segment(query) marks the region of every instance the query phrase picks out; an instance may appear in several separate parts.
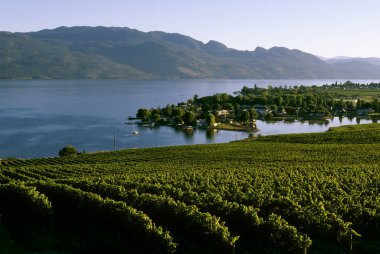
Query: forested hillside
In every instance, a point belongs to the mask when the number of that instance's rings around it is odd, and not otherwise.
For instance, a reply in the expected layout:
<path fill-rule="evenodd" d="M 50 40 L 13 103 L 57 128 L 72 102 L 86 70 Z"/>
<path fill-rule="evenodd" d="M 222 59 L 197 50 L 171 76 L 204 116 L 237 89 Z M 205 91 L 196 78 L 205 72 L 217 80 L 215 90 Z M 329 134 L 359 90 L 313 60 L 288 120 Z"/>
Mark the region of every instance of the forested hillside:
<path fill-rule="evenodd" d="M 295 49 L 291 50 L 283 47 L 275 47 L 268 49 L 258 47 L 253 51 L 241 51 L 230 48 L 219 42 L 211 41 L 204 43 L 185 35 L 161 32 L 142 32 L 134 29 L 115 27 L 60 27 L 55 29 L 26 33 L 18 33 L 0 32 L 0 79 L 110 79 L 114 78 L 125 79 L 171 79 L 194 78 L 268 79 L 329 78 L 351 79 L 360 78 L 368 79 L 375 78 L 380 78 L 380 65 L 370 59 L 366 61 L 362 59 L 355 59 L 343 61 L 325 61 L 311 54 Z"/>

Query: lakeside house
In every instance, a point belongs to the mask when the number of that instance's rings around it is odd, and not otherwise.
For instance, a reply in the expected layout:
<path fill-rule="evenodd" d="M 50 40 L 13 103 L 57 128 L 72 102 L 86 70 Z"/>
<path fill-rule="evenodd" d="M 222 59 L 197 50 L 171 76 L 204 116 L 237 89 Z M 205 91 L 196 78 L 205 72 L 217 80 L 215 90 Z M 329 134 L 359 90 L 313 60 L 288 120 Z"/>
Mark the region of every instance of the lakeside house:
<path fill-rule="evenodd" d="M 216 112 L 217 117 L 219 120 L 219 122 L 224 123 L 232 123 L 233 121 L 234 116 L 233 118 L 234 113 L 233 110 L 219 110 L 217 111 Z"/>
<path fill-rule="evenodd" d="M 206 119 L 200 119 L 196 121 L 196 124 L 198 128 L 207 128 L 208 126 Z"/>
<path fill-rule="evenodd" d="M 226 110 L 220 110 L 216 111 L 217 116 L 222 117 L 226 117 L 230 115 L 230 111 Z"/>

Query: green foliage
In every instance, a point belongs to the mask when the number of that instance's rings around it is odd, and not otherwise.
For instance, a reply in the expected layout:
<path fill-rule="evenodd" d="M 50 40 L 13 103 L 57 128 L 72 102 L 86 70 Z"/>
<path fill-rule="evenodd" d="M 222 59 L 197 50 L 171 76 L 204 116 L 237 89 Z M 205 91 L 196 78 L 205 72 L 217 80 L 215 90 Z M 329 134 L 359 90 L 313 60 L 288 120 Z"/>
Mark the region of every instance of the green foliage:
<path fill-rule="evenodd" d="M 249 116 L 250 120 L 254 120 L 257 119 L 258 115 L 257 111 L 253 108 L 250 108 L 249 111 L 250 116 L 249 114 Z"/>
<path fill-rule="evenodd" d="M 34 184 L 38 189 L 49 197 L 55 205 L 55 217 L 58 222 L 57 226 L 76 234 L 83 232 L 84 228 L 90 230 L 95 229 L 99 231 L 103 230 L 106 232 L 111 229 L 112 234 L 119 233 L 119 245 L 124 241 L 132 241 L 132 244 L 139 244 L 139 246 L 144 252 L 175 253 L 176 244 L 172 241 L 172 237 L 160 227 L 156 227 L 152 220 L 145 214 L 127 205 L 123 202 L 102 198 L 98 195 L 77 189 L 70 186 L 42 182 L 38 182 Z M 107 239 L 103 239 L 103 244 L 107 244 Z M 144 240 L 150 243 L 144 245 Z M 101 215 L 102 220 L 98 220 Z M 132 236 L 136 239 L 131 240 Z M 91 243 L 96 245 L 97 243 Z"/>
<path fill-rule="evenodd" d="M 156 109 L 152 109 L 154 110 L 151 110 L 151 120 L 155 122 L 159 121 L 161 118 L 161 114 L 160 110 Z"/>
<path fill-rule="evenodd" d="M 127 150 L 112 152 L 94 153 L 77 156 L 23 160 L 14 159 L 0 168 L 0 198 L 6 201 L 0 210 L 5 221 L 5 209 L 14 209 L 21 214 L 35 214 L 30 218 L 53 216 L 53 232 L 68 232 L 77 240 L 83 251 L 89 251 L 96 238 L 96 247 L 106 246 L 110 253 L 153 253 L 170 253 L 176 251 L 183 253 L 231 253 L 235 248 L 235 253 L 302 253 L 306 249 L 308 253 L 347 253 L 351 244 L 355 253 L 376 253 L 380 251 L 377 237 L 380 233 L 380 212 L 379 191 L 380 181 L 379 124 L 340 127 L 332 129 L 326 133 L 262 137 L 257 140 L 235 142 L 227 144 L 186 146 Z M 79 238 L 82 234 L 89 237 Z M 34 231 L 34 227 L 25 231 Z M 69 250 L 74 250 L 71 244 Z"/>
<path fill-rule="evenodd" d="M 63 157 L 65 156 L 69 156 L 76 155 L 78 153 L 75 147 L 71 145 L 68 145 L 66 146 L 59 151 L 59 156 Z"/>
<path fill-rule="evenodd" d="M 226 123 L 233 121 L 240 122 L 244 125 L 249 121 L 252 121 L 258 118 L 266 120 L 291 119 L 316 120 L 325 120 L 330 117 L 335 116 L 344 117 L 342 116 L 355 117 L 366 117 L 370 116 L 374 118 L 378 117 L 377 111 L 379 111 L 378 100 L 380 84 L 373 83 L 365 85 L 355 85 L 357 89 L 372 91 L 371 96 L 364 98 L 351 94 L 342 95 L 338 92 L 345 91 L 346 85 L 352 87 L 348 81 L 337 88 L 335 84 L 318 87 L 314 86 L 274 87 L 270 86 L 267 88 L 249 88 L 245 86 L 240 91 L 234 92 L 235 96 L 229 95 L 225 93 L 218 93 L 211 96 L 199 97 L 194 100 L 190 99 L 186 102 L 177 103 L 177 106 L 172 105 L 168 105 L 164 108 L 148 109 L 140 108 L 137 113 L 137 117 L 141 118 L 144 121 L 158 121 L 163 117 L 175 118 L 175 123 L 191 125 L 195 124 L 196 120 L 205 120 L 210 127 L 211 113 L 215 116 L 217 122 Z"/>
<path fill-rule="evenodd" d="M 33 187 L 29 187 L 20 182 L 16 183 L 11 181 L 7 184 L 0 184 L 0 234 L 1 238 L 0 243 L 0 253 L 7 253 L 8 248 L 15 250 L 25 249 L 31 251 L 39 247 L 47 249 L 51 247 L 49 242 L 50 238 L 49 233 L 52 226 L 53 213 L 52 204 L 45 195 L 38 191 Z"/>
<path fill-rule="evenodd" d="M 52 206 L 50 202 L 44 194 L 37 192 L 35 188 L 25 186 L 21 184 L 10 183 L 8 184 L 0 184 L 0 197 L 1 201 L 0 206 L 0 213 L 7 223 L 8 217 L 10 221 L 15 220 L 21 221 L 26 218 L 29 222 L 34 221 L 35 224 L 38 217 L 39 220 L 45 220 L 44 216 L 48 216 L 52 211 Z"/>
<path fill-rule="evenodd" d="M 213 114 L 209 113 L 206 115 L 206 121 L 208 126 L 213 126 L 215 123 L 215 116 Z"/>
<path fill-rule="evenodd" d="M 136 117 L 140 118 L 144 121 L 148 121 L 150 119 L 151 115 L 151 110 L 144 108 L 139 108 L 137 112 Z"/>
<path fill-rule="evenodd" d="M 185 111 L 179 107 L 174 107 L 172 110 L 172 116 L 182 118 L 185 113 Z"/>
<path fill-rule="evenodd" d="M 194 125 L 196 121 L 196 119 L 195 115 L 193 111 L 186 111 L 183 116 L 183 118 L 182 118 L 185 124 L 190 125 Z"/>
<path fill-rule="evenodd" d="M 246 110 L 245 110 L 241 112 L 240 115 L 239 120 L 242 122 L 248 122 L 250 119 L 250 112 Z"/>

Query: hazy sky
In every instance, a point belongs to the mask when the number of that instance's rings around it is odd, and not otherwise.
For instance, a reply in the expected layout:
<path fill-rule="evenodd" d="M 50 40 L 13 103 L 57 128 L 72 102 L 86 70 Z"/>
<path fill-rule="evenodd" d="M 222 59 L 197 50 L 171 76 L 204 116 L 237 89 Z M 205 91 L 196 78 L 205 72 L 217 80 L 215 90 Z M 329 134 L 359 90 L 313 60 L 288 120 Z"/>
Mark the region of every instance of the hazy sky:
<path fill-rule="evenodd" d="M 380 0 L 202 0 L 27 0 L 0 0 L 0 30 L 16 32 L 34 31 L 61 26 L 76 26 L 80 25 L 93 26 L 116 26 L 133 28 L 143 31 L 156 31 L 175 32 L 188 35 L 203 42 L 211 40 L 216 40 L 225 44 L 229 47 L 244 50 L 253 50 L 258 46 L 269 48 L 275 46 L 283 46 L 293 49 L 297 49 L 325 57 L 342 56 L 380 57 Z"/>

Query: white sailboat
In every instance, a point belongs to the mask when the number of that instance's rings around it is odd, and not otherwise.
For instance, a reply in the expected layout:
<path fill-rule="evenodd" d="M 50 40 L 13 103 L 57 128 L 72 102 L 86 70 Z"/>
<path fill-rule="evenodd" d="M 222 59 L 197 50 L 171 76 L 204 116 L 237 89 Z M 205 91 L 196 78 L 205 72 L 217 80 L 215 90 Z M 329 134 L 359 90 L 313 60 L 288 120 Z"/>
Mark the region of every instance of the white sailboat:
<path fill-rule="evenodd" d="M 135 131 L 134 123 L 133 121 L 133 125 L 132 130 L 133 128 L 132 134 L 134 135 L 138 135 L 139 133 L 136 129 Z"/>

